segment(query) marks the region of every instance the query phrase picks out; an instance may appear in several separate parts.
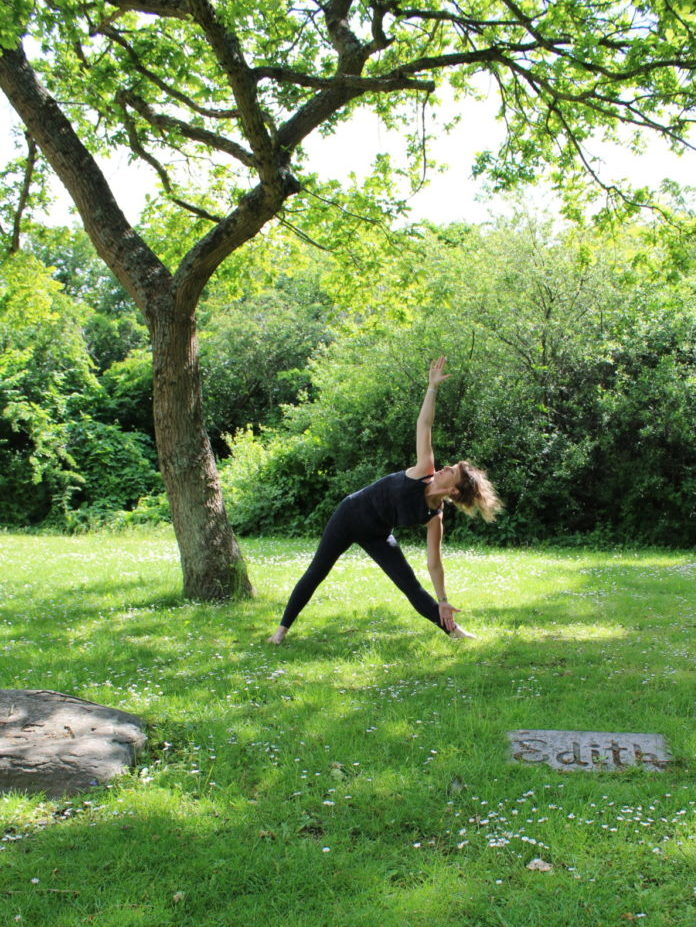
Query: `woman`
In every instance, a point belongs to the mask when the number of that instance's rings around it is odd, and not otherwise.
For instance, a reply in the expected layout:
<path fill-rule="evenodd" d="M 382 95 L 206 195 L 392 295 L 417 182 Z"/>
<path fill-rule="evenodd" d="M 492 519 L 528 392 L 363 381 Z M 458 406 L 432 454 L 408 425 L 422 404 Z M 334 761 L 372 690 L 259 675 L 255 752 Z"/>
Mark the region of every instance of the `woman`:
<path fill-rule="evenodd" d="M 408 469 L 385 477 L 344 499 L 330 518 L 311 564 L 296 586 L 287 604 L 281 623 L 267 642 L 281 644 L 291 625 L 340 556 L 354 543 L 358 543 L 377 563 L 407 597 L 416 610 L 454 638 L 469 638 L 474 636 L 457 625 L 453 615 L 460 610 L 449 603 L 446 596 L 441 551 L 443 531 L 443 503 L 446 498 L 472 517 L 478 512 L 487 521 L 492 521 L 503 506 L 484 472 L 465 461 L 435 471 L 431 434 L 438 386 L 450 375 L 444 373 L 445 357 L 440 357 L 430 365 L 427 391 L 417 420 L 416 435 L 417 463 Z M 427 562 L 437 601 L 421 586 L 391 532 L 394 527 L 405 527 L 417 524 L 427 525 Z"/>

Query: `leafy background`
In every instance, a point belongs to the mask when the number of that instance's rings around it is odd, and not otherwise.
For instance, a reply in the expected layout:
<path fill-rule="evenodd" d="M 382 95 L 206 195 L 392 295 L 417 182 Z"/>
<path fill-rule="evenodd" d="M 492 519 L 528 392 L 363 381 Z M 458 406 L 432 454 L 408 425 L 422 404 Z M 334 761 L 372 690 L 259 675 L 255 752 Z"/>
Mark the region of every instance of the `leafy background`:
<path fill-rule="evenodd" d="M 388 233 L 369 227 L 348 247 L 321 252 L 278 226 L 222 268 L 204 293 L 200 311 L 200 344 L 208 429 L 218 460 L 230 517 L 240 534 L 314 534 L 344 493 L 412 462 L 414 422 L 430 357 L 445 353 L 453 375 L 439 394 L 435 437 L 439 464 L 465 457 L 488 469 L 506 503 L 506 513 L 493 528 L 450 517 L 449 532 L 458 538 L 495 538 L 496 543 L 528 543 L 556 538 L 689 546 L 696 540 L 695 478 L 696 442 L 694 240 L 667 225 L 636 221 L 617 229 L 556 224 L 519 210 L 515 216 L 480 225 L 412 226 Z M 151 412 L 152 377 L 147 331 L 133 305 L 97 259 L 82 231 L 34 226 L 25 249 L 0 264 L 0 520 L 7 526 L 77 530 L 167 519 L 167 506 L 157 468 Z"/>

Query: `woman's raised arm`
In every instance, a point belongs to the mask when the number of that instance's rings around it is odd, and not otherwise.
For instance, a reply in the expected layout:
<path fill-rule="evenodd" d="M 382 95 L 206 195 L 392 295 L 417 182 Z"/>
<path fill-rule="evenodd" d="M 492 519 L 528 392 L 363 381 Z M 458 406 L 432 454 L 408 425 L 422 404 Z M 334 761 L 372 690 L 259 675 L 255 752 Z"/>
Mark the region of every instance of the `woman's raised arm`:
<path fill-rule="evenodd" d="M 416 425 L 416 449 L 417 461 L 416 466 L 409 469 L 408 475 L 414 478 L 418 478 L 432 474 L 435 468 L 431 434 L 435 411 L 435 403 L 438 387 L 450 375 L 442 373 L 447 359 L 442 355 L 431 363 L 428 378 L 428 385 L 418 417 Z"/>

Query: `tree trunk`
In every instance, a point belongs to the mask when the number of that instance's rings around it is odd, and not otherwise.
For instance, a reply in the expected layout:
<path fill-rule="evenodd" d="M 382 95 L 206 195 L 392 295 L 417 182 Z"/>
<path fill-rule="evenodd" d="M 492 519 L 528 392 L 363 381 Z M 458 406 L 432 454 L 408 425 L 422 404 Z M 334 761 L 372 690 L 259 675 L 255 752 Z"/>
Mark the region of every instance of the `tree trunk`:
<path fill-rule="evenodd" d="M 16 49 L 0 50 L 0 86 L 74 200 L 94 247 L 145 314 L 152 335 L 154 379 L 153 392 L 157 448 L 181 557 L 184 595 L 199 600 L 248 597 L 252 591 L 244 562 L 225 512 L 213 454 L 204 425 L 194 317 L 196 298 L 215 267 L 233 248 L 249 238 L 274 212 L 259 193 L 243 198 L 243 207 L 221 224 L 194 254 L 202 264 L 207 248 L 216 249 L 210 267 L 202 270 L 193 263 L 188 288 L 173 283 L 172 275 L 130 225 L 119 208 L 103 174 L 54 99 L 37 80 L 20 44 Z M 226 249 L 218 240 L 226 230 L 231 241 Z"/>
<path fill-rule="evenodd" d="M 162 301 L 147 314 L 152 319 L 154 420 L 160 467 L 170 504 L 172 520 L 181 556 L 184 595 L 188 598 L 205 601 L 249 596 L 253 592 L 242 555 L 226 514 L 214 457 L 204 423 L 195 321 L 193 315 L 177 316 L 174 305 L 161 305 Z"/>

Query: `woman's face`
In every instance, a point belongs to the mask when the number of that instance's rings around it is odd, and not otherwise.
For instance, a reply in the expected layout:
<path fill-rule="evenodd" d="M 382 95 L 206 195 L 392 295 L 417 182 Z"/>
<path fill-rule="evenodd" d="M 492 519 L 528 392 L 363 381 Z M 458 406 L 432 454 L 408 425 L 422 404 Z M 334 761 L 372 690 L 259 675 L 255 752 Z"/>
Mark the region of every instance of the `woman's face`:
<path fill-rule="evenodd" d="M 430 485 L 432 489 L 434 489 L 439 492 L 451 492 L 456 486 L 460 479 L 459 466 L 446 466 L 436 472 Z"/>

